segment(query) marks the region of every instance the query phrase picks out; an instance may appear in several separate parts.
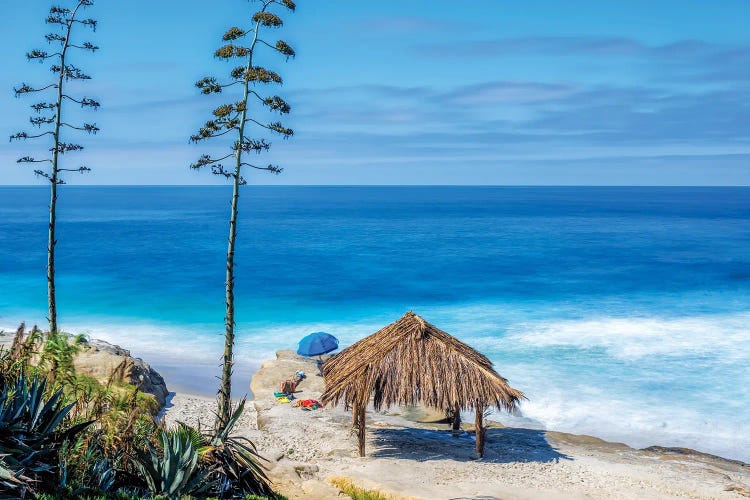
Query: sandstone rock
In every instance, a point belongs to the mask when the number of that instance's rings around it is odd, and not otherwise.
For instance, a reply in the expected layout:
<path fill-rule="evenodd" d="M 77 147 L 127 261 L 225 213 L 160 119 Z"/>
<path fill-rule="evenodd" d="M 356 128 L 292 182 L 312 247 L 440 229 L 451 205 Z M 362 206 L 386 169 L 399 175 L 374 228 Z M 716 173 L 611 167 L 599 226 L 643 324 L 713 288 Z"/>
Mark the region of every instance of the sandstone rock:
<path fill-rule="evenodd" d="M 78 373 L 90 376 L 105 384 L 110 381 L 128 383 L 136 386 L 144 393 L 152 394 L 159 403 L 160 408 L 164 407 L 169 391 L 162 376 L 141 359 L 132 357 L 129 351 L 118 346 L 99 340 L 91 340 L 83 345 L 83 349 L 76 357 L 74 361 L 75 368 Z"/>

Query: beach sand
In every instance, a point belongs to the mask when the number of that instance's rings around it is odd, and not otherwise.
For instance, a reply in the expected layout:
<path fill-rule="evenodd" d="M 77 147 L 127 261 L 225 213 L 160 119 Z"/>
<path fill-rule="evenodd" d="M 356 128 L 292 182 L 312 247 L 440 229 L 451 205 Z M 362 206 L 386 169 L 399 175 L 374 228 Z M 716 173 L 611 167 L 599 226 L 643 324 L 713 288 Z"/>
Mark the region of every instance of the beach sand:
<path fill-rule="evenodd" d="M 356 452 L 356 438 L 351 432 L 351 414 L 340 407 L 306 411 L 276 401 L 273 394 L 281 381 L 301 369 L 309 376 L 299 386 L 298 399 L 318 399 L 323 389 L 323 381 L 312 362 L 289 351 L 279 351 L 276 360 L 266 361 L 252 378 L 251 389 L 255 399 L 249 403 L 237 431 L 251 439 L 268 462 L 269 474 L 278 491 L 293 499 L 340 499 L 339 491 L 330 484 L 331 478 L 344 477 L 359 487 L 378 490 L 395 498 L 452 499 L 584 499 L 750 498 L 750 465 L 686 450 L 655 448 L 637 450 L 623 444 L 607 442 L 594 437 L 508 427 L 494 422 L 488 430 L 485 459 L 475 460 L 472 426 L 466 425 L 460 435 L 454 437 L 446 424 L 413 421 L 435 419 L 430 411 L 394 408 L 385 413 L 367 412 L 367 457 L 361 459 Z M 180 421 L 205 427 L 213 424 L 215 398 L 178 393 L 173 396 L 165 413 L 167 423 Z"/>

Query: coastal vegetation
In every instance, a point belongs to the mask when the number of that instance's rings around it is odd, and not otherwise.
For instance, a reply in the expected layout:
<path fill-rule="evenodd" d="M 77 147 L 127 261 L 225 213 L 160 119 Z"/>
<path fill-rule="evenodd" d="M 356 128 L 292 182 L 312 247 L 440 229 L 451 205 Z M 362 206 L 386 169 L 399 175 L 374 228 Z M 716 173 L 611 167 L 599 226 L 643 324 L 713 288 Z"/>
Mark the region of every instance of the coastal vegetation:
<path fill-rule="evenodd" d="M 82 107 L 97 110 L 101 104 L 90 97 L 74 97 L 68 93 L 67 88 L 71 82 L 92 79 L 82 69 L 71 62 L 71 51 L 77 50 L 95 52 L 100 48 L 88 41 L 77 41 L 72 37 L 77 28 L 96 29 L 97 21 L 92 18 L 82 18 L 82 13 L 94 4 L 92 0 L 77 0 L 71 8 L 52 5 L 45 22 L 57 28 L 44 36 L 46 41 L 57 49 L 53 52 L 35 49 L 26 54 L 28 60 L 41 62 L 52 61 L 50 68 L 55 80 L 47 85 L 32 86 L 24 82 L 14 90 L 16 97 L 29 94 L 53 93 L 53 98 L 36 103 L 30 106 L 35 113 L 30 119 L 31 125 L 40 129 L 39 133 L 22 131 L 10 136 L 11 141 L 51 137 L 50 157 L 44 158 L 25 156 L 19 159 L 16 163 L 37 165 L 34 173 L 50 182 L 50 193 L 47 260 L 48 314 L 49 330 L 53 335 L 58 332 L 55 279 L 55 259 L 58 185 L 65 184 L 62 174 L 66 172 L 84 173 L 90 171 L 88 166 L 69 167 L 63 164 L 61 155 L 83 150 L 83 145 L 65 142 L 63 130 L 73 130 L 96 134 L 100 129 L 93 123 L 76 124 L 66 120 L 67 113 L 63 113 L 65 104 L 76 104 Z"/>
<path fill-rule="evenodd" d="M 228 135 L 234 139 L 228 154 L 221 156 L 204 154 L 190 167 L 198 170 L 208 166 L 212 173 L 229 179 L 233 185 L 226 265 L 225 296 L 225 344 L 222 363 L 221 385 L 218 392 L 219 406 L 217 426 L 229 420 L 231 412 L 231 384 L 235 330 L 234 266 L 239 206 L 239 187 L 248 184 L 242 170 L 249 168 L 278 174 L 283 170 L 277 165 L 245 161 L 251 153 L 259 154 L 268 151 L 271 145 L 264 137 L 249 137 L 248 132 L 252 126 L 278 134 L 285 138 L 292 136 L 294 132 L 277 121 L 266 123 L 250 114 L 253 103 L 280 114 L 288 114 L 291 109 L 288 103 L 278 95 L 266 95 L 256 90 L 257 85 L 282 84 L 282 77 L 277 73 L 256 63 L 256 48 L 265 47 L 287 58 L 294 57 L 296 53 L 289 44 L 282 40 L 272 43 L 260 37 L 263 31 L 278 28 L 283 25 L 282 19 L 271 11 L 276 5 L 293 12 L 296 7 L 292 0 L 260 0 L 261 8 L 251 16 L 252 28 L 248 30 L 232 26 L 223 36 L 224 45 L 215 51 L 214 56 L 225 61 L 240 60 L 244 63 L 232 69 L 229 80 L 221 82 L 215 77 L 206 77 L 197 82 L 196 86 L 206 95 L 223 93 L 225 89 L 239 86 L 241 97 L 240 101 L 224 103 L 213 110 L 213 115 L 195 135 L 191 136 L 191 141 L 195 143 Z M 250 40 L 249 45 L 240 44 L 241 40 Z"/>
<path fill-rule="evenodd" d="M 27 333 L 21 324 L 8 348 L 0 348 L 0 498 L 156 498 L 242 498 L 248 495 L 262 495 L 258 498 L 279 498 L 271 489 L 258 456 L 251 442 L 235 435 L 234 430 L 245 406 L 243 400 L 221 427 L 205 431 L 182 424 L 169 428 L 156 418 L 160 409 L 153 396 L 139 391 L 138 387 L 110 380 L 103 384 L 94 378 L 77 372 L 73 360 L 87 342 L 85 338 L 40 331 L 35 327 Z"/>

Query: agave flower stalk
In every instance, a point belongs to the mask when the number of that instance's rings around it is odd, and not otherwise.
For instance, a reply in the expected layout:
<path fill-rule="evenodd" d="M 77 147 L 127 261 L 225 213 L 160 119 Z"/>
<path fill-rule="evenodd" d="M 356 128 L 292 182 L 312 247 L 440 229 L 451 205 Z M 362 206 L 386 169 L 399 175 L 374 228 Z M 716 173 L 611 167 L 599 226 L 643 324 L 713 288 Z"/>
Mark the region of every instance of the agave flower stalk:
<path fill-rule="evenodd" d="M 286 138 L 293 136 L 293 131 L 278 121 L 265 122 L 249 110 L 288 114 L 291 108 L 287 102 L 277 95 L 265 95 L 259 88 L 267 85 L 282 84 L 282 78 L 275 72 L 256 64 L 256 51 L 261 48 L 268 49 L 287 58 L 294 57 L 296 52 L 283 40 L 272 42 L 262 39 L 262 33 L 283 26 L 282 18 L 270 11 L 276 6 L 293 12 L 296 7 L 292 0 L 257 0 L 262 7 L 251 16 L 251 29 L 232 27 L 223 35 L 224 45 L 215 51 L 214 56 L 227 61 L 240 60 L 245 63 L 231 70 L 229 80 L 222 82 L 212 76 L 197 81 L 196 85 L 205 95 L 222 93 L 229 88 L 239 88 L 241 93 L 240 101 L 226 103 L 213 110 L 213 116 L 190 140 L 195 143 L 226 136 L 234 139 L 226 155 L 203 155 L 190 167 L 196 169 L 209 168 L 213 174 L 222 176 L 231 181 L 233 185 L 226 266 L 225 295 L 225 344 L 222 362 L 221 384 L 218 393 L 219 410 L 217 416 L 217 427 L 229 421 L 231 413 L 231 383 L 235 329 L 234 273 L 239 193 L 239 187 L 248 183 L 242 172 L 247 168 L 279 174 L 282 170 L 278 165 L 246 162 L 248 154 L 260 154 L 269 150 L 271 145 L 264 137 L 250 137 L 247 132 L 252 128 L 265 132 L 271 132 Z M 243 40 L 250 43 L 242 44 Z"/>
<path fill-rule="evenodd" d="M 70 62 L 71 50 L 94 52 L 99 48 L 90 42 L 75 42 L 72 37 L 76 28 L 96 29 L 97 21 L 90 18 L 81 18 L 81 12 L 94 5 L 92 0 L 76 0 L 71 7 L 51 6 L 46 22 L 57 29 L 45 36 L 48 44 L 55 47 L 54 52 L 36 49 L 27 53 L 28 61 L 51 62 L 50 69 L 55 76 L 53 83 L 36 87 L 25 83 L 14 89 L 16 97 L 29 94 L 55 92 L 54 100 L 39 102 L 31 106 L 35 113 L 30 119 L 31 125 L 39 129 L 39 133 L 22 131 L 11 136 L 10 141 L 52 137 L 50 156 L 45 158 L 25 156 L 16 161 L 21 164 L 36 165 L 35 174 L 50 182 L 50 194 L 47 259 L 48 315 L 50 333 L 54 335 L 58 333 L 55 279 L 56 216 L 58 185 L 63 184 L 62 172 L 87 172 L 91 169 L 84 165 L 73 168 L 63 168 L 61 156 L 84 149 L 78 144 L 63 142 L 63 129 L 79 130 L 89 134 L 95 134 L 100 130 L 94 123 L 72 124 L 64 119 L 64 103 L 73 103 L 85 108 L 96 109 L 101 105 L 97 101 L 88 97 L 76 98 L 65 92 L 69 82 L 91 79 L 89 75 Z"/>

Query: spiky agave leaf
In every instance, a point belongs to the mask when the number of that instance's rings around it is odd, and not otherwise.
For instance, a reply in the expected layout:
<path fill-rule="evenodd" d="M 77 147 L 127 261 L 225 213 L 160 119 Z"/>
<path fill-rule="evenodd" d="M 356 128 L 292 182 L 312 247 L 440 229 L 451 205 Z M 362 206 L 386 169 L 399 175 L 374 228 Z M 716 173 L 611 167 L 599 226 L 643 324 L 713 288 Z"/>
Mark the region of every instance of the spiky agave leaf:
<path fill-rule="evenodd" d="M 134 464 L 140 472 L 152 496 L 164 496 L 168 498 L 177 498 L 187 495 L 201 493 L 209 490 L 213 484 L 207 478 L 207 474 L 199 466 L 199 452 L 193 445 L 190 434 L 179 428 L 171 430 L 161 431 L 159 438 L 161 453 L 150 443 L 147 451 L 138 452 Z"/>
<path fill-rule="evenodd" d="M 5 469 L 11 471 L 14 478 L 20 481 L 22 488 L 35 489 L 53 481 L 55 472 L 58 467 L 58 453 L 65 442 L 74 438 L 92 423 L 84 422 L 66 429 L 60 429 L 61 424 L 72 408 L 73 404 L 65 405 L 62 400 L 62 390 L 57 390 L 50 397 L 46 396 L 47 385 L 46 380 L 38 377 L 29 378 L 22 374 L 17 377 L 14 383 L 4 383 L 0 389 L 0 456 Z M 5 478 L 0 493 L 6 488 L 15 488 L 16 482 Z"/>
<path fill-rule="evenodd" d="M 246 494 L 273 495 L 262 461 L 264 459 L 258 454 L 253 443 L 244 437 L 235 436 L 233 432 L 245 408 L 247 400 L 243 399 L 228 420 L 224 421 L 219 418 L 219 425 L 212 433 L 206 436 L 211 448 L 205 455 L 204 460 L 208 465 L 210 473 L 216 484 L 222 485 L 226 488 Z"/>

